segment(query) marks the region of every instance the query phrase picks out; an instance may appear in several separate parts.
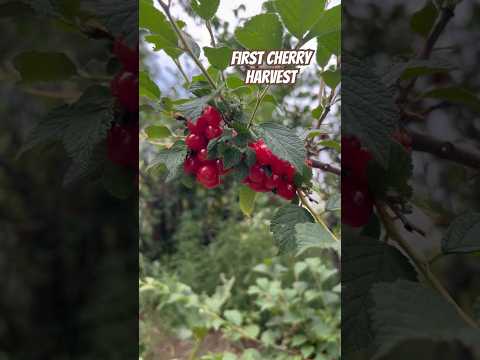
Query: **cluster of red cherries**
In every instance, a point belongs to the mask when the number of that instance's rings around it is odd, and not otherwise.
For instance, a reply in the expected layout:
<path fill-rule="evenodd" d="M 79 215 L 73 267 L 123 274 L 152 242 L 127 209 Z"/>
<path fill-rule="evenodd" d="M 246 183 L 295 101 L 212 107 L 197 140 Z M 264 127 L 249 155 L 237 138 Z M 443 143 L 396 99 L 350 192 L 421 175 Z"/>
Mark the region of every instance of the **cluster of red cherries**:
<path fill-rule="evenodd" d="M 185 173 L 196 176 L 197 181 L 205 187 L 211 189 L 216 187 L 222 183 L 221 176 L 229 172 L 225 170 L 221 159 L 209 159 L 207 147 L 210 141 L 223 135 L 223 121 L 220 112 L 215 108 L 211 106 L 207 106 L 200 117 L 195 122 L 187 121 L 188 134 L 185 141 L 189 149 L 189 153 L 184 163 L 184 169 Z"/>
<path fill-rule="evenodd" d="M 362 147 L 358 139 L 352 136 L 343 136 L 341 140 L 342 156 L 341 162 L 342 174 L 341 189 L 342 201 L 342 222 L 353 227 L 360 227 L 367 224 L 373 212 L 374 203 L 374 199 L 368 184 L 367 170 L 369 161 L 373 158 L 370 152 Z M 412 141 L 409 135 L 402 131 L 396 131 L 392 136 L 394 141 L 396 141 L 404 147 L 406 151 L 411 152 L 412 148 Z"/>
<path fill-rule="evenodd" d="M 121 39 L 115 39 L 112 52 L 122 65 L 122 69 L 115 76 L 110 84 L 112 95 L 116 98 L 118 107 L 122 116 L 118 116 L 122 121 L 115 121 L 109 131 L 107 137 L 107 153 L 109 160 L 118 165 L 138 170 L 139 121 L 138 120 L 139 101 L 138 92 L 138 58 L 139 60 L 138 46 L 134 49 L 129 48 Z"/>
<path fill-rule="evenodd" d="M 188 134 L 185 141 L 189 151 L 184 164 L 184 172 L 195 176 L 198 182 L 209 189 L 219 186 L 222 182 L 221 176 L 226 174 L 232 169 L 224 169 L 223 159 L 209 159 L 207 147 L 210 141 L 222 135 L 224 123 L 220 112 L 212 106 L 207 106 L 195 123 L 187 121 Z M 256 153 L 256 163 L 249 168 L 249 174 L 242 182 L 258 193 L 271 191 L 288 200 L 294 199 L 296 192 L 296 188 L 294 184 L 295 170 L 293 165 L 275 155 L 261 139 L 248 145 Z"/>
<path fill-rule="evenodd" d="M 277 194 L 287 200 L 292 200 L 296 194 L 296 188 L 294 183 L 294 179 L 296 171 L 293 165 L 286 161 L 281 159 L 272 152 L 267 146 L 262 139 L 248 145 L 256 153 L 256 163 L 249 169 L 249 175 L 242 181 L 253 190 L 257 192 L 267 192 L 271 191 Z"/>

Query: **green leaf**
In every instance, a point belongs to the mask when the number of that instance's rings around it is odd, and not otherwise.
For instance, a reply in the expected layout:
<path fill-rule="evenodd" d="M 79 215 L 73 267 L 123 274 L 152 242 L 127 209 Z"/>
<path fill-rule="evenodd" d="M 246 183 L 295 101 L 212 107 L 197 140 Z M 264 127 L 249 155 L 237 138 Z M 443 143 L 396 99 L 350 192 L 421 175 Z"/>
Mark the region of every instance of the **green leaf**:
<path fill-rule="evenodd" d="M 212 96 L 202 96 L 204 97 L 194 98 L 187 102 L 176 106 L 176 110 L 184 115 L 185 117 L 194 121 L 201 115 L 204 108 L 207 104 L 211 97 Z"/>
<path fill-rule="evenodd" d="M 282 47 L 283 26 L 282 25 L 276 14 L 268 13 L 254 16 L 245 23 L 243 27 L 238 27 L 235 31 L 235 37 L 241 45 L 248 49 L 263 50 L 278 49 Z"/>
<path fill-rule="evenodd" d="M 139 75 L 140 84 L 139 85 L 139 95 L 147 97 L 153 100 L 159 99 L 161 94 L 159 89 L 157 85 L 151 79 L 148 73 L 144 71 L 141 71 Z"/>
<path fill-rule="evenodd" d="M 375 283 L 386 281 L 393 281 L 397 279 L 404 279 L 415 280 L 416 274 L 409 262 L 398 250 L 391 246 L 367 237 L 360 236 L 345 228 L 342 232 L 342 350 L 349 354 L 369 347 L 373 340 L 370 321 L 368 313 L 373 304 L 370 294 L 370 290 Z"/>
<path fill-rule="evenodd" d="M 469 212 L 454 219 L 450 225 L 442 241 L 442 250 L 444 254 L 465 253 L 471 253 L 480 251 L 480 213 Z"/>
<path fill-rule="evenodd" d="M 311 30 L 306 37 L 307 40 L 317 37 L 317 41 L 325 51 L 338 55 L 340 54 L 341 44 L 341 6 L 338 5 L 325 11 Z"/>
<path fill-rule="evenodd" d="M 257 338 L 260 332 L 260 329 L 258 325 L 252 324 L 244 327 L 243 330 L 249 337 L 253 338 Z"/>
<path fill-rule="evenodd" d="M 311 29 L 312 26 L 317 23 L 324 11 L 325 5 L 325 0 L 275 0 L 274 5 L 287 29 L 298 39 L 301 39 L 306 32 Z"/>
<path fill-rule="evenodd" d="M 155 45 L 154 51 L 164 50 L 170 57 L 175 58 L 181 55 L 183 51 L 178 46 L 177 36 L 172 26 L 163 13 L 158 10 L 153 4 L 152 0 L 140 0 L 139 3 L 140 14 L 139 23 L 139 27 L 150 31 L 150 35 L 145 36 L 145 40 Z"/>
<path fill-rule="evenodd" d="M 231 168 L 237 165 L 241 160 L 242 154 L 239 149 L 238 149 L 234 147 L 230 147 L 226 148 L 223 154 L 224 168 L 227 169 Z"/>
<path fill-rule="evenodd" d="M 314 220 L 309 212 L 305 209 L 296 205 L 290 204 L 279 209 L 271 220 L 270 229 L 273 234 L 274 239 L 281 252 L 288 252 L 296 249 L 297 242 L 296 241 L 296 230 L 295 225 L 303 223 L 313 223 Z"/>
<path fill-rule="evenodd" d="M 367 62 L 355 58 L 348 54 L 343 55 L 342 82 L 342 97 L 343 101 L 342 108 L 342 130 L 345 129 L 345 132 L 357 136 L 364 146 L 368 148 L 374 157 L 383 167 L 387 167 L 389 162 L 391 139 L 391 135 L 397 125 L 399 114 L 390 93 L 377 75 L 373 73 L 372 68 Z"/>
<path fill-rule="evenodd" d="M 412 30 L 416 33 L 426 37 L 428 36 L 436 20 L 438 15 L 438 11 L 436 7 L 432 1 L 427 1 L 424 6 L 413 14 L 410 20 L 410 26 Z"/>
<path fill-rule="evenodd" d="M 339 193 L 331 195 L 327 201 L 325 208 L 328 211 L 337 211 L 341 210 L 341 194 Z"/>
<path fill-rule="evenodd" d="M 322 42 L 317 42 L 317 45 L 316 58 L 318 66 L 322 67 L 322 68 L 326 66 L 328 63 L 333 53 L 324 46 Z"/>
<path fill-rule="evenodd" d="M 375 305 L 371 312 L 373 325 L 376 330 L 375 342 L 379 348 L 374 359 L 401 359 L 408 358 L 415 359 L 420 358 L 425 359 L 432 358 L 449 360 L 454 359 L 476 358 L 480 353 L 480 331 L 470 328 L 460 317 L 455 307 L 432 289 L 419 284 L 403 280 L 399 280 L 392 283 L 386 283 L 376 284 L 372 290 L 372 295 Z M 394 356 L 401 349 L 402 357 Z"/>
<path fill-rule="evenodd" d="M 435 89 L 422 94 L 422 97 L 427 98 L 431 98 L 448 101 L 454 103 L 465 105 L 469 107 L 476 112 L 480 112 L 480 98 L 476 95 L 468 90 L 464 88 L 456 86 L 450 86 L 452 87 L 447 87 Z"/>
<path fill-rule="evenodd" d="M 335 150 L 339 152 L 341 151 L 341 146 L 339 142 L 334 140 L 323 140 L 318 142 L 318 144 L 321 146 L 330 148 Z"/>
<path fill-rule="evenodd" d="M 256 197 L 257 193 L 253 191 L 250 187 L 243 185 L 240 186 L 239 195 L 239 203 L 241 211 L 247 216 L 251 216 L 251 215 L 253 211 Z"/>
<path fill-rule="evenodd" d="M 111 34 L 115 36 L 115 38 L 123 38 L 131 48 L 138 46 L 138 30 L 139 8 L 137 1 L 100 0 L 83 0 L 82 5 L 86 4 L 90 6 L 89 10 L 97 16 L 107 28 Z M 140 0 L 140 6 L 142 1 L 152 3 L 152 0 Z M 34 0 L 33 1 L 38 2 L 38 0 Z"/>
<path fill-rule="evenodd" d="M 172 133 L 168 127 L 161 125 L 151 125 L 153 126 L 148 126 L 145 130 L 145 132 L 150 140 L 154 140 L 166 138 L 172 136 Z"/>
<path fill-rule="evenodd" d="M 339 69 L 327 69 L 327 70 L 321 73 L 321 76 L 325 82 L 331 89 L 335 89 L 340 82 L 341 78 L 340 72 Z"/>
<path fill-rule="evenodd" d="M 214 67 L 219 70 L 223 70 L 230 66 L 230 61 L 233 50 L 228 47 L 220 47 L 216 48 L 208 47 L 204 47 L 203 49 L 206 57 L 208 58 L 210 64 Z"/>
<path fill-rule="evenodd" d="M 191 3 L 192 8 L 199 16 L 205 20 L 209 20 L 214 16 L 217 11 L 219 6 L 220 0 L 192 0 Z"/>
<path fill-rule="evenodd" d="M 134 179 L 134 174 L 126 168 L 121 166 L 116 165 L 109 161 L 105 163 L 105 168 L 102 177 L 101 182 L 104 187 L 111 195 L 120 199 L 125 199 L 132 195 L 136 191 L 136 187 Z"/>
<path fill-rule="evenodd" d="M 337 251 L 339 250 L 339 241 L 332 237 L 331 233 L 325 229 L 323 225 L 316 223 L 303 223 L 295 225 L 296 235 L 296 242 L 298 250 L 298 254 L 300 254 L 306 250 L 311 248 L 324 249 L 333 249 Z"/>
<path fill-rule="evenodd" d="M 243 320 L 243 316 L 241 312 L 237 310 L 226 310 L 224 313 L 225 318 L 229 321 L 235 325 L 240 326 L 242 325 Z"/>
<path fill-rule="evenodd" d="M 268 147 L 272 150 L 272 152 L 282 159 L 289 162 L 301 173 L 305 167 L 305 163 L 306 152 L 302 140 L 295 134 L 294 130 L 288 128 L 283 125 L 277 123 L 265 122 L 254 129 L 260 136 Z"/>
<path fill-rule="evenodd" d="M 24 82 L 51 81 L 59 81 L 68 79 L 78 73 L 75 65 L 65 53 L 55 52 L 47 52 L 29 51 L 18 55 L 12 60 L 16 69 L 20 74 Z"/>
<path fill-rule="evenodd" d="M 186 157 L 187 153 L 187 149 L 185 143 L 182 141 L 177 141 L 173 146 L 167 149 L 163 149 L 158 152 L 154 161 L 148 166 L 148 171 L 154 171 L 164 166 L 167 169 L 168 173 L 167 177 L 165 181 L 168 182 L 172 180 L 181 172 L 182 166 Z"/>

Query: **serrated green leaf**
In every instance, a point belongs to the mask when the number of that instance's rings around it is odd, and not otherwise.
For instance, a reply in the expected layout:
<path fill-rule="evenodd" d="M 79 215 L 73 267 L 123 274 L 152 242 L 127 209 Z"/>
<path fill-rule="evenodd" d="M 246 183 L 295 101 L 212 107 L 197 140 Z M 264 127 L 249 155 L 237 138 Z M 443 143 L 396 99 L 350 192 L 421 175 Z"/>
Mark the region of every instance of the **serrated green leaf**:
<path fill-rule="evenodd" d="M 391 135 L 397 125 L 399 117 L 397 109 L 390 93 L 377 75 L 373 73 L 371 66 L 366 62 L 353 57 L 346 53 L 343 58 L 342 77 L 342 97 L 343 101 L 342 108 L 342 130 L 345 129 L 347 133 L 355 135 L 370 151 L 379 164 L 386 168 L 389 162 L 390 151 L 390 147 L 392 143 Z"/>
<path fill-rule="evenodd" d="M 314 220 L 309 212 L 305 209 L 296 205 L 290 204 L 279 209 L 275 214 L 272 220 L 271 219 L 270 229 L 273 234 L 274 239 L 281 252 L 286 252 L 295 250 L 297 245 L 296 240 L 296 230 L 295 226 L 298 224 L 307 223 L 313 223 Z"/>
<path fill-rule="evenodd" d="M 421 95 L 424 98 L 431 98 L 448 101 L 453 103 L 457 103 L 465 105 L 469 107 L 476 112 L 480 112 L 480 98 L 476 95 L 470 91 L 462 87 L 455 86 L 434 89 L 425 93 Z"/>
<path fill-rule="evenodd" d="M 416 273 L 406 258 L 395 248 L 386 244 L 367 237 L 360 236 L 347 229 L 342 229 L 342 350 L 346 355 L 367 348 L 372 344 L 373 336 L 371 329 L 370 319 L 368 314 L 373 304 L 371 299 L 370 290 L 375 283 L 386 281 L 393 281 L 397 279 L 406 279 L 414 281 L 416 277 Z"/>
<path fill-rule="evenodd" d="M 223 70 L 230 66 L 230 61 L 233 50 L 228 47 L 219 47 L 215 48 L 209 47 L 203 47 L 204 53 L 207 58 L 212 66 L 219 70 Z"/>
<path fill-rule="evenodd" d="M 212 96 L 202 96 L 202 97 L 191 99 L 188 102 L 180 104 L 175 107 L 177 111 L 183 114 L 186 118 L 190 119 L 195 122 L 197 118 L 201 115 L 204 108 L 207 104 L 211 97 Z"/>
<path fill-rule="evenodd" d="M 465 253 L 471 253 L 480 251 L 480 213 L 471 212 L 462 215 L 453 220 L 448 229 L 442 241 L 442 250 L 444 254 Z"/>
<path fill-rule="evenodd" d="M 154 140 L 166 138 L 172 136 L 172 133 L 168 127 L 161 125 L 153 125 L 146 128 L 145 127 L 145 132 L 150 140 Z"/>
<path fill-rule="evenodd" d="M 256 197 L 257 193 L 255 192 L 247 186 L 243 185 L 241 185 L 239 191 L 239 203 L 241 211 L 247 216 L 251 216 L 251 215 L 253 211 Z"/>
<path fill-rule="evenodd" d="M 138 46 L 138 30 L 139 8 L 137 1 L 101 0 L 82 0 L 82 6 L 90 6 L 89 10 L 97 16 L 107 28 L 111 34 L 118 38 L 124 39 L 131 48 Z M 139 0 L 142 1 L 148 1 L 152 2 L 152 0 Z"/>
<path fill-rule="evenodd" d="M 289 32 L 294 35 L 297 39 L 301 39 L 306 32 L 311 29 L 313 25 L 317 23 L 323 14 L 325 6 L 325 0 L 275 0 L 274 5 L 282 20 Z"/>
<path fill-rule="evenodd" d="M 245 23 L 243 27 L 238 27 L 235 31 L 235 38 L 241 45 L 248 49 L 263 50 L 278 49 L 282 47 L 283 26 L 282 25 L 276 14 L 268 13 L 254 16 Z"/>
<path fill-rule="evenodd" d="M 372 295 L 375 305 L 371 312 L 373 325 L 376 330 L 375 344 L 379 347 L 374 359 L 391 360 L 389 359 L 420 358 L 453 359 L 476 358 L 480 353 L 480 332 L 470 327 L 462 320 L 454 306 L 442 297 L 432 289 L 417 283 L 401 280 L 390 283 L 384 283 L 376 284 L 372 289 Z M 395 356 L 401 350 L 402 357 Z M 459 342 L 463 346 L 458 346 Z"/>
<path fill-rule="evenodd" d="M 421 35 L 427 37 L 431 30 L 435 22 L 438 15 L 438 11 L 436 7 L 433 2 L 428 0 L 422 8 L 413 14 L 410 20 L 410 26 L 412 30 L 416 33 Z"/>
<path fill-rule="evenodd" d="M 322 67 L 322 68 L 326 66 L 328 63 L 333 53 L 333 52 L 328 49 L 323 43 L 318 41 L 317 44 L 316 59 L 318 66 Z"/>
<path fill-rule="evenodd" d="M 147 97 L 153 100 L 160 98 L 161 94 L 160 90 L 154 81 L 152 81 L 148 73 L 142 70 L 139 74 L 139 95 Z"/>
<path fill-rule="evenodd" d="M 333 69 L 327 69 L 327 70 L 321 73 L 321 76 L 325 82 L 331 89 L 335 89 L 340 82 L 341 78 L 341 77 L 339 69 L 331 70 Z"/>
<path fill-rule="evenodd" d="M 174 179 L 178 175 L 181 170 L 187 154 L 187 149 L 185 143 L 182 141 L 177 141 L 173 146 L 167 149 L 163 149 L 158 152 L 153 162 L 148 166 L 148 172 L 154 170 L 164 166 L 168 172 L 167 177 L 165 181 L 168 182 Z"/>
<path fill-rule="evenodd" d="M 298 250 L 298 254 L 300 254 L 306 250 L 311 248 L 324 249 L 333 249 L 337 251 L 339 250 L 339 243 L 336 239 L 332 237 L 331 233 L 321 224 L 315 223 L 303 223 L 295 225 L 296 236 L 296 243 Z"/>
<path fill-rule="evenodd" d="M 293 130 L 288 128 L 283 125 L 277 123 L 265 122 L 256 127 L 255 130 L 260 136 L 268 147 L 272 150 L 272 152 L 280 158 L 289 162 L 301 173 L 305 167 L 305 162 L 306 152 L 302 140 L 297 136 Z"/>
<path fill-rule="evenodd" d="M 217 11 L 219 6 L 220 0 L 192 0 L 191 3 L 192 8 L 199 16 L 205 20 L 209 20 L 214 16 Z"/>
<path fill-rule="evenodd" d="M 48 52 L 30 51 L 19 54 L 13 59 L 13 63 L 16 69 L 21 75 L 22 81 L 26 82 L 49 81 L 59 81 L 68 79 L 78 73 L 75 65 L 72 61 L 66 54 L 59 52 Z"/>
<path fill-rule="evenodd" d="M 339 55 L 341 47 L 341 6 L 338 5 L 323 12 L 322 16 L 318 20 L 306 37 L 307 40 L 316 37 L 320 47 L 331 54 Z"/>
<path fill-rule="evenodd" d="M 223 153 L 223 156 L 224 168 L 227 169 L 231 168 L 235 166 L 241 161 L 242 155 L 242 154 L 239 149 L 238 149 L 234 147 L 227 147 Z"/>

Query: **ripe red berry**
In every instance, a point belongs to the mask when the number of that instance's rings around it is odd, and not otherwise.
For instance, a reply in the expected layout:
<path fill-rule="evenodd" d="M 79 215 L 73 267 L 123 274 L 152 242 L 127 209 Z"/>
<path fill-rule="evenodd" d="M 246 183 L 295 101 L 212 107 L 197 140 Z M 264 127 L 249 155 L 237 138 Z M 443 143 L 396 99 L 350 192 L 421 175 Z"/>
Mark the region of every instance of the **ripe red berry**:
<path fill-rule="evenodd" d="M 107 137 L 107 154 L 109 159 L 114 163 L 123 166 L 127 166 L 138 170 L 138 156 L 139 134 L 139 130 L 137 122 L 130 124 L 123 125 L 115 124 L 109 131 Z"/>
<path fill-rule="evenodd" d="M 138 112 L 139 107 L 138 86 L 138 76 L 131 72 L 123 71 L 125 72 L 118 73 L 111 82 L 111 90 L 113 95 L 118 98 L 121 105 L 124 106 L 127 111 L 132 112 Z"/>
<path fill-rule="evenodd" d="M 200 135 L 202 135 L 203 131 L 198 125 L 198 121 L 194 123 L 195 122 L 189 121 L 187 121 L 187 127 L 190 133 Z"/>
<path fill-rule="evenodd" d="M 257 183 L 252 181 L 252 180 L 248 178 L 243 182 L 249 187 L 256 192 L 267 192 L 270 190 L 266 188 L 263 183 Z"/>
<path fill-rule="evenodd" d="M 219 185 L 220 183 L 219 172 L 217 168 L 216 164 L 209 164 L 201 166 L 198 170 L 197 175 L 197 179 L 201 184 L 207 188 L 213 188 Z"/>
<path fill-rule="evenodd" d="M 272 176 L 266 178 L 264 185 L 269 190 L 274 190 L 277 186 L 277 184 L 280 179 L 280 178 L 278 175 L 274 174 L 272 174 Z"/>
<path fill-rule="evenodd" d="M 200 165 L 199 161 L 193 156 L 188 156 L 185 161 L 184 164 L 184 169 L 185 173 L 190 174 L 195 174 L 197 171 Z"/>
<path fill-rule="evenodd" d="M 341 215 L 342 223 L 355 227 L 359 227 L 367 224 L 373 211 L 373 200 L 369 191 L 368 185 L 354 180 L 356 179 L 342 179 L 341 188 L 342 197 L 341 201 L 342 213 Z"/>
<path fill-rule="evenodd" d="M 282 197 L 287 200 L 291 200 L 295 197 L 296 191 L 295 187 L 290 183 L 284 182 L 279 182 L 276 190 L 278 195 Z"/>
<path fill-rule="evenodd" d="M 122 64 L 125 71 L 136 73 L 138 72 L 138 66 L 139 56 L 138 45 L 134 47 L 134 49 L 129 48 L 126 43 L 124 43 L 122 39 L 115 39 L 113 46 L 113 52 Z"/>
<path fill-rule="evenodd" d="M 207 106 L 204 110 L 202 116 L 203 117 L 207 119 L 208 125 L 210 125 L 214 127 L 220 127 L 220 124 L 222 120 L 222 117 L 219 111 L 215 108 L 211 106 Z"/>
<path fill-rule="evenodd" d="M 259 163 L 253 165 L 250 169 L 249 174 L 249 179 L 253 182 L 259 184 L 263 184 L 267 177 L 266 176 L 265 171 L 261 166 Z"/>
<path fill-rule="evenodd" d="M 208 152 L 206 148 L 201 149 L 198 153 L 197 156 L 200 161 L 207 161 L 208 159 Z"/>
<path fill-rule="evenodd" d="M 270 165 L 274 157 L 274 156 L 271 151 L 264 142 L 261 139 L 256 142 L 250 144 L 249 146 L 255 151 L 256 155 L 256 161 L 262 165 Z"/>
<path fill-rule="evenodd" d="M 367 182 L 367 171 L 368 163 L 372 158 L 371 154 L 366 150 L 362 148 L 360 142 L 354 137 L 347 137 L 343 136 L 341 140 L 342 153 L 341 164 L 342 170 L 342 174 L 344 173 L 355 178 L 359 181 L 365 183 Z"/>
<path fill-rule="evenodd" d="M 211 126 L 213 125 L 208 125 L 205 131 L 206 138 L 210 140 L 218 137 L 222 135 L 223 131 L 221 127 Z"/>
<path fill-rule="evenodd" d="M 195 134 L 192 133 L 187 136 L 185 141 L 187 146 L 191 149 L 194 150 L 199 151 L 204 148 L 207 144 L 207 143 L 206 139 L 199 135 Z"/>

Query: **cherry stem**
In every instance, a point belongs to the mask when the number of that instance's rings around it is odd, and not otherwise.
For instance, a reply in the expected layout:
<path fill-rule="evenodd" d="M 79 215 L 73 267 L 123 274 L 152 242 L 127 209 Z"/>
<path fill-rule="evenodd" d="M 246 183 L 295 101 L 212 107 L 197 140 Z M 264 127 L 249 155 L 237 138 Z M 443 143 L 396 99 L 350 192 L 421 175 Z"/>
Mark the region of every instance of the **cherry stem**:
<path fill-rule="evenodd" d="M 324 227 L 331 237 L 337 241 L 339 241 L 339 240 L 333 233 L 326 224 L 314 210 L 309 203 L 305 195 L 301 190 L 297 190 L 297 194 L 302 204 L 311 214 L 317 223 L 318 223 Z"/>
<path fill-rule="evenodd" d="M 389 237 L 401 247 L 415 265 L 418 270 L 423 276 L 442 297 L 448 302 L 453 305 L 462 319 L 471 327 L 478 328 L 478 324 L 465 313 L 455 301 L 438 279 L 431 271 L 429 264 L 420 257 L 406 240 L 401 236 L 389 215 L 385 205 L 377 202 L 375 206 L 381 221 L 382 222 Z"/>

